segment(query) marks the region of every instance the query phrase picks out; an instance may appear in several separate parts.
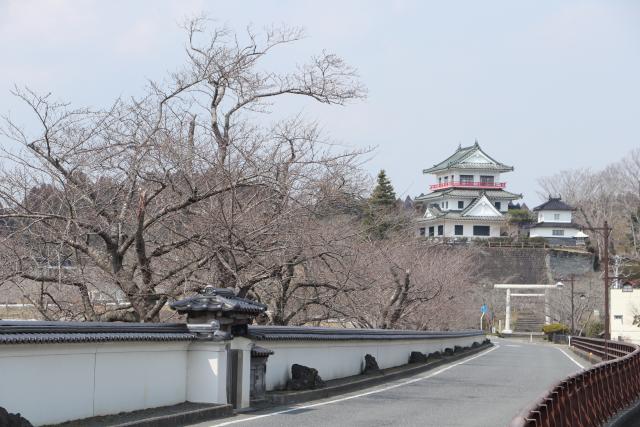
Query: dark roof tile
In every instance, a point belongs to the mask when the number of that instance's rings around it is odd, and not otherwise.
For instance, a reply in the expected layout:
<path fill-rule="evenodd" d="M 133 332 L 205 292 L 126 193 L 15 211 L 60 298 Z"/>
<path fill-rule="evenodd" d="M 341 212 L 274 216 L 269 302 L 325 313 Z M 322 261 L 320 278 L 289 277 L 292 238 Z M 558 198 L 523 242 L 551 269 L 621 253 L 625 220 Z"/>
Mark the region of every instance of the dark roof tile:
<path fill-rule="evenodd" d="M 550 197 L 548 201 L 538 206 L 533 208 L 533 211 L 548 210 L 564 210 L 575 211 L 575 208 L 563 202 L 560 197 L 556 198 Z"/>

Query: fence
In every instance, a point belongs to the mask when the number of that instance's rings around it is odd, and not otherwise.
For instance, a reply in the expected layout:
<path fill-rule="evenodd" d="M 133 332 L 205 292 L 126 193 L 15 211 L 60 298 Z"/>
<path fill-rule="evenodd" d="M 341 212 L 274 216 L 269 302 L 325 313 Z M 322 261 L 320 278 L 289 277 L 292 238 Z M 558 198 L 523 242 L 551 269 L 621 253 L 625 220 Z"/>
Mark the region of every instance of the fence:
<path fill-rule="evenodd" d="M 292 364 L 297 363 L 316 368 L 324 380 L 360 374 L 365 354 L 375 355 L 381 368 L 406 365 L 412 351 L 430 352 L 482 343 L 486 337 L 482 331 L 439 332 L 288 327 L 252 326 L 245 337 L 214 336 L 211 325 L 181 324 L 15 321 L 0 321 L 0 406 L 12 413 L 19 412 L 36 426 L 189 402 L 225 405 L 232 402 L 239 408 L 249 406 L 250 400 L 252 357 L 264 357 L 274 352 L 267 360 L 266 385 L 269 390 L 283 385 L 288 379 Z M 206 327 L 211 334 L 199 335 Z M 255 347 L 256 342 L 269 348 Z"/>
<path fill-rule="evenodd" d="M 604 361 L 589 369 L 570 376 L 556 385 L 537 401 L 511 421 L 510 427 L 582 427 L 601 426 L 612 416 L 636 400 L 640 395 L 640 348 L 632 344 L 592 338 L 571 338 L 571 346 L 599 356 Z"/>

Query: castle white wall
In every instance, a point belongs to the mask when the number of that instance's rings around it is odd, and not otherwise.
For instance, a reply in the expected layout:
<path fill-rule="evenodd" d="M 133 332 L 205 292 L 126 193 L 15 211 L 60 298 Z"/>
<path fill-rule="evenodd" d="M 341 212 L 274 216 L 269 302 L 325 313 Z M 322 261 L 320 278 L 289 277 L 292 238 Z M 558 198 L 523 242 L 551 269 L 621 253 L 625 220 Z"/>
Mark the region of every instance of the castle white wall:
<path fill-rule="evenodd" d="M 435 174 L 435 183 L 443 183 L 446 176 L 449 182 L 453 181 L 457 182 L 460 181 L 460 175 L 468 175 L 473 176 L 473 182 L 480 182 L 480 176 L 493 176 L 496 183 L 501 182 L 500 179 L 501 174 L 496 172 L 473 170 L 453 170 L 446 172 L 442 172 Z"/>
<path fill-rule="evenodd" d="M 428 230 L 430 226 L 434 227 L 435 237 L 460 238 L 460 237 L 471 238 L 481 238 L 500 237 L 500 232 L 501 226 L 500 224 L 477 221 L 479 222 L 471 221 L 463 221 L 455 222 L 455 220 L 448 220 L 444 222 L 417 222 L 416 235 L 419 236 L 420 228 L 425 227 L 425 237 L 429 237 L 429 232 Z M 490 227 L 490 236 L 477 236 L 473 235 L 473 225 L 486 225 Z M 463 235 L 455 235 L 455 225 L 463 225 Z M 444 235 L 438 237 L 437 230 L 438 225 L 444 225 Z"/>
<path fill-rule="evenodd" d="M 547 211 L 538 211 L 538 222 L 555 222 L 570 223 L 572 220 L 572 212 L 564 210 L 562 211 L 556 211 L 551 210 Z"/>
<path fill-rule="evenodd" d="M 206 352 L 199 345 L 186 342 L 110 342 L 105 343 L 33 344 L 0 345 L 0 370 L 2 377 L 0 384 L 0 405 L 10 412 L 19 413 L 35 425 L 49 424 L 101 415 L 112 414 L 181 403 L 187 400 L 217 403 L 226 403 L 226 349 L 223 343 L 206 343 Z M 200 379 L 202 384 L 197 383 L 195 379 Z"/>
<path fill-rule="evenodd" d="M 274 390 L 284 388 L 290 376 L 291 366 L 296 363 L 317 369 L 323 380 L 328 380 L 355 375 L 362 373 L 365 355 L 370 354 L 375 357 L 379 367 L 383 369 L 407 364 L 411 351 L 418 351 L 428 353 L 443 350 L 448 347 L 452 348 L 456 345 L 463 347 L 470 346 L 475 342 L 481 343 L 487 337 L 481 336 L 415 340 L 382 340 L 362 341 L 358 340 L 342 341 L 270 341 L 259 344 L 276 352 L 267 359 L 266 384 L 267 390 Z"/>
<path fill-rule="evenodd" d="M 580 230 L 573 228 L 564 228 L 542 227 L 530 228 L 529 233 L 530 237 L 543 237 L 566 238 L 571 238 L 576 237 Z M 553 234 L 553 230 L 563 230 L 564 234 L 565 235 L 559 236 Z"/>

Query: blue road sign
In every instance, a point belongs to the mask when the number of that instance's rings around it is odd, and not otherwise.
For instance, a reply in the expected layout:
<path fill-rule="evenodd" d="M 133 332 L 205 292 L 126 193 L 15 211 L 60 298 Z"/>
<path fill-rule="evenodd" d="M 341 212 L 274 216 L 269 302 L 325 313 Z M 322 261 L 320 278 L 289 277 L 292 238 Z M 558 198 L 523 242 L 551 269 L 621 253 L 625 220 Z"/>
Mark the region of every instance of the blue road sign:
<path fill-rule="evenodd" d="M 483 304 L 481 307 L 481 313 L 486 313 L 488 312 L 488 308 L 486 304 Z"/>

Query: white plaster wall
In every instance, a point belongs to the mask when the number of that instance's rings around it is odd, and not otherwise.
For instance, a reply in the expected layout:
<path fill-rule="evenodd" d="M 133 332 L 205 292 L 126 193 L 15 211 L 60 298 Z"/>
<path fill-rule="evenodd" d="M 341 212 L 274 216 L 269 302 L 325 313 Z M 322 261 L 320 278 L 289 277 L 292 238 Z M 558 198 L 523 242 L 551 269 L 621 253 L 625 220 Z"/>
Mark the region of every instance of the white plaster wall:
<path fill-rule="evenodd" d="M 572 211 L 554 211 L 551 210 L 547 211 L 538 211 L 538 222 L 561 222 L 570 223 L 572 220 Z M 559 215 L 559 219 L 555 219 L 555 214 Z"/>
<path fill-rule="evenodd" d="M 462 337 L 441 339 L 372 341 L 268 341 L 260 342 L 261 346 L 274 350 L 274 354 L 268 358 L 266 376 L 266 384 L 267 390 L 271 390 L 283 388 L 290 377 L 291 364 L 299 364 L 315 368 L 324 380 L 328 380 L 361 374 L 364 364 L 364 356 L 369 353 L 375 357 L 381 369 L 407 364 L 410 353 L 414 351 L 429 353 L 457 345 L 462 347 L 469 346 L 476 342 L 483 342 L 485 335 L 473 337 Z"/>
<path fill-rule="evenodd" d="M 186 400 L 198 403 L 205 403 L 209 402 L 226 403 L 227 363 L 227 347 L 226 343 L 220 343 L 206 342 L 200 343 L 196 342 L 191 345 L 187 353 L 187 362 L 186 379 L 189 387 L 186 393 Z"/>
<path fill-rule="evenodd" d="M 465 169 L 461 170 L 453 170 L 446 172 L 442 172 L 435 174 L 435 183 L 438 183 L 438 178 L 441 178 L 444 183 L 444 177 L 447 176 L 450 183 L 452 174 L 454 178 L 453 181 L 460 182 L 460 175 L 473 175 L 473 182 L 480 182 L 480 176 L 493 176 L 496 183 L 500 182 L 501 174 L 496 172 L 488 171 L 482 171 Z"/>
<path fill-rule="evenodd" d="M 540 237 L 569 238 L 573 238 L 578 234 L 580 230 L 572 228 L 564 228 L 542 227 L 536 227 L 530 229 L 529 233 L 530 237 Z M 559 229 L 564 230 L 564 236 L 553 236 L 553 229 Z"/>
<path fill-rule="evenodd" d="M 635 289 L 631 292 L 623 292 L 622 289 L 610 289 L 610 318 L 611 338 L 616 340 L 620 337 L 624 340 L 640 345 L 640 327 L 633 325 L 633 319 L 635 314 L 640 314 L 640 289 Z M 614 318 L 621 315 L 623 320 Z"/>
<path fill-rule="evenodd" d="M 10 412 L 19 412 L 35 425 L 64 422 L 70 420 L 179 403 L 186 400 L 187 342 L 155 343 L 151 342 L 129 343 L 115 343 L 4 345 L 0 346 L 0 404 Z"/>
<path fill-rule="evenodd" d="M 180 403 L 186 401 L 186 376 L 187 362 L 186 351 L 187 345 L 183 343 L 166 343 L 159 345 L 147 342 L 138 343 L 105 343 L 98 346 L 95 356 L 94 415 L 106 415 Z"/>
<path fill-rule="evenodd" d="M 448 220 L 445 225 L 444 234 L 445 232 L 445 237 L 458 237 L 475 238 L 500 237 L 500 225 L 478 222 L 468 221 L 464 221 L 456 222 L 453 220 Z M 490 236 L 473 236 L 473 225 L 486 225 L 490 226 Z M 463 236 L 455 236 L 455 225 L 463 225 Z M 428 233 L 428 227 L 427 229 L 427 235 Z"/>

